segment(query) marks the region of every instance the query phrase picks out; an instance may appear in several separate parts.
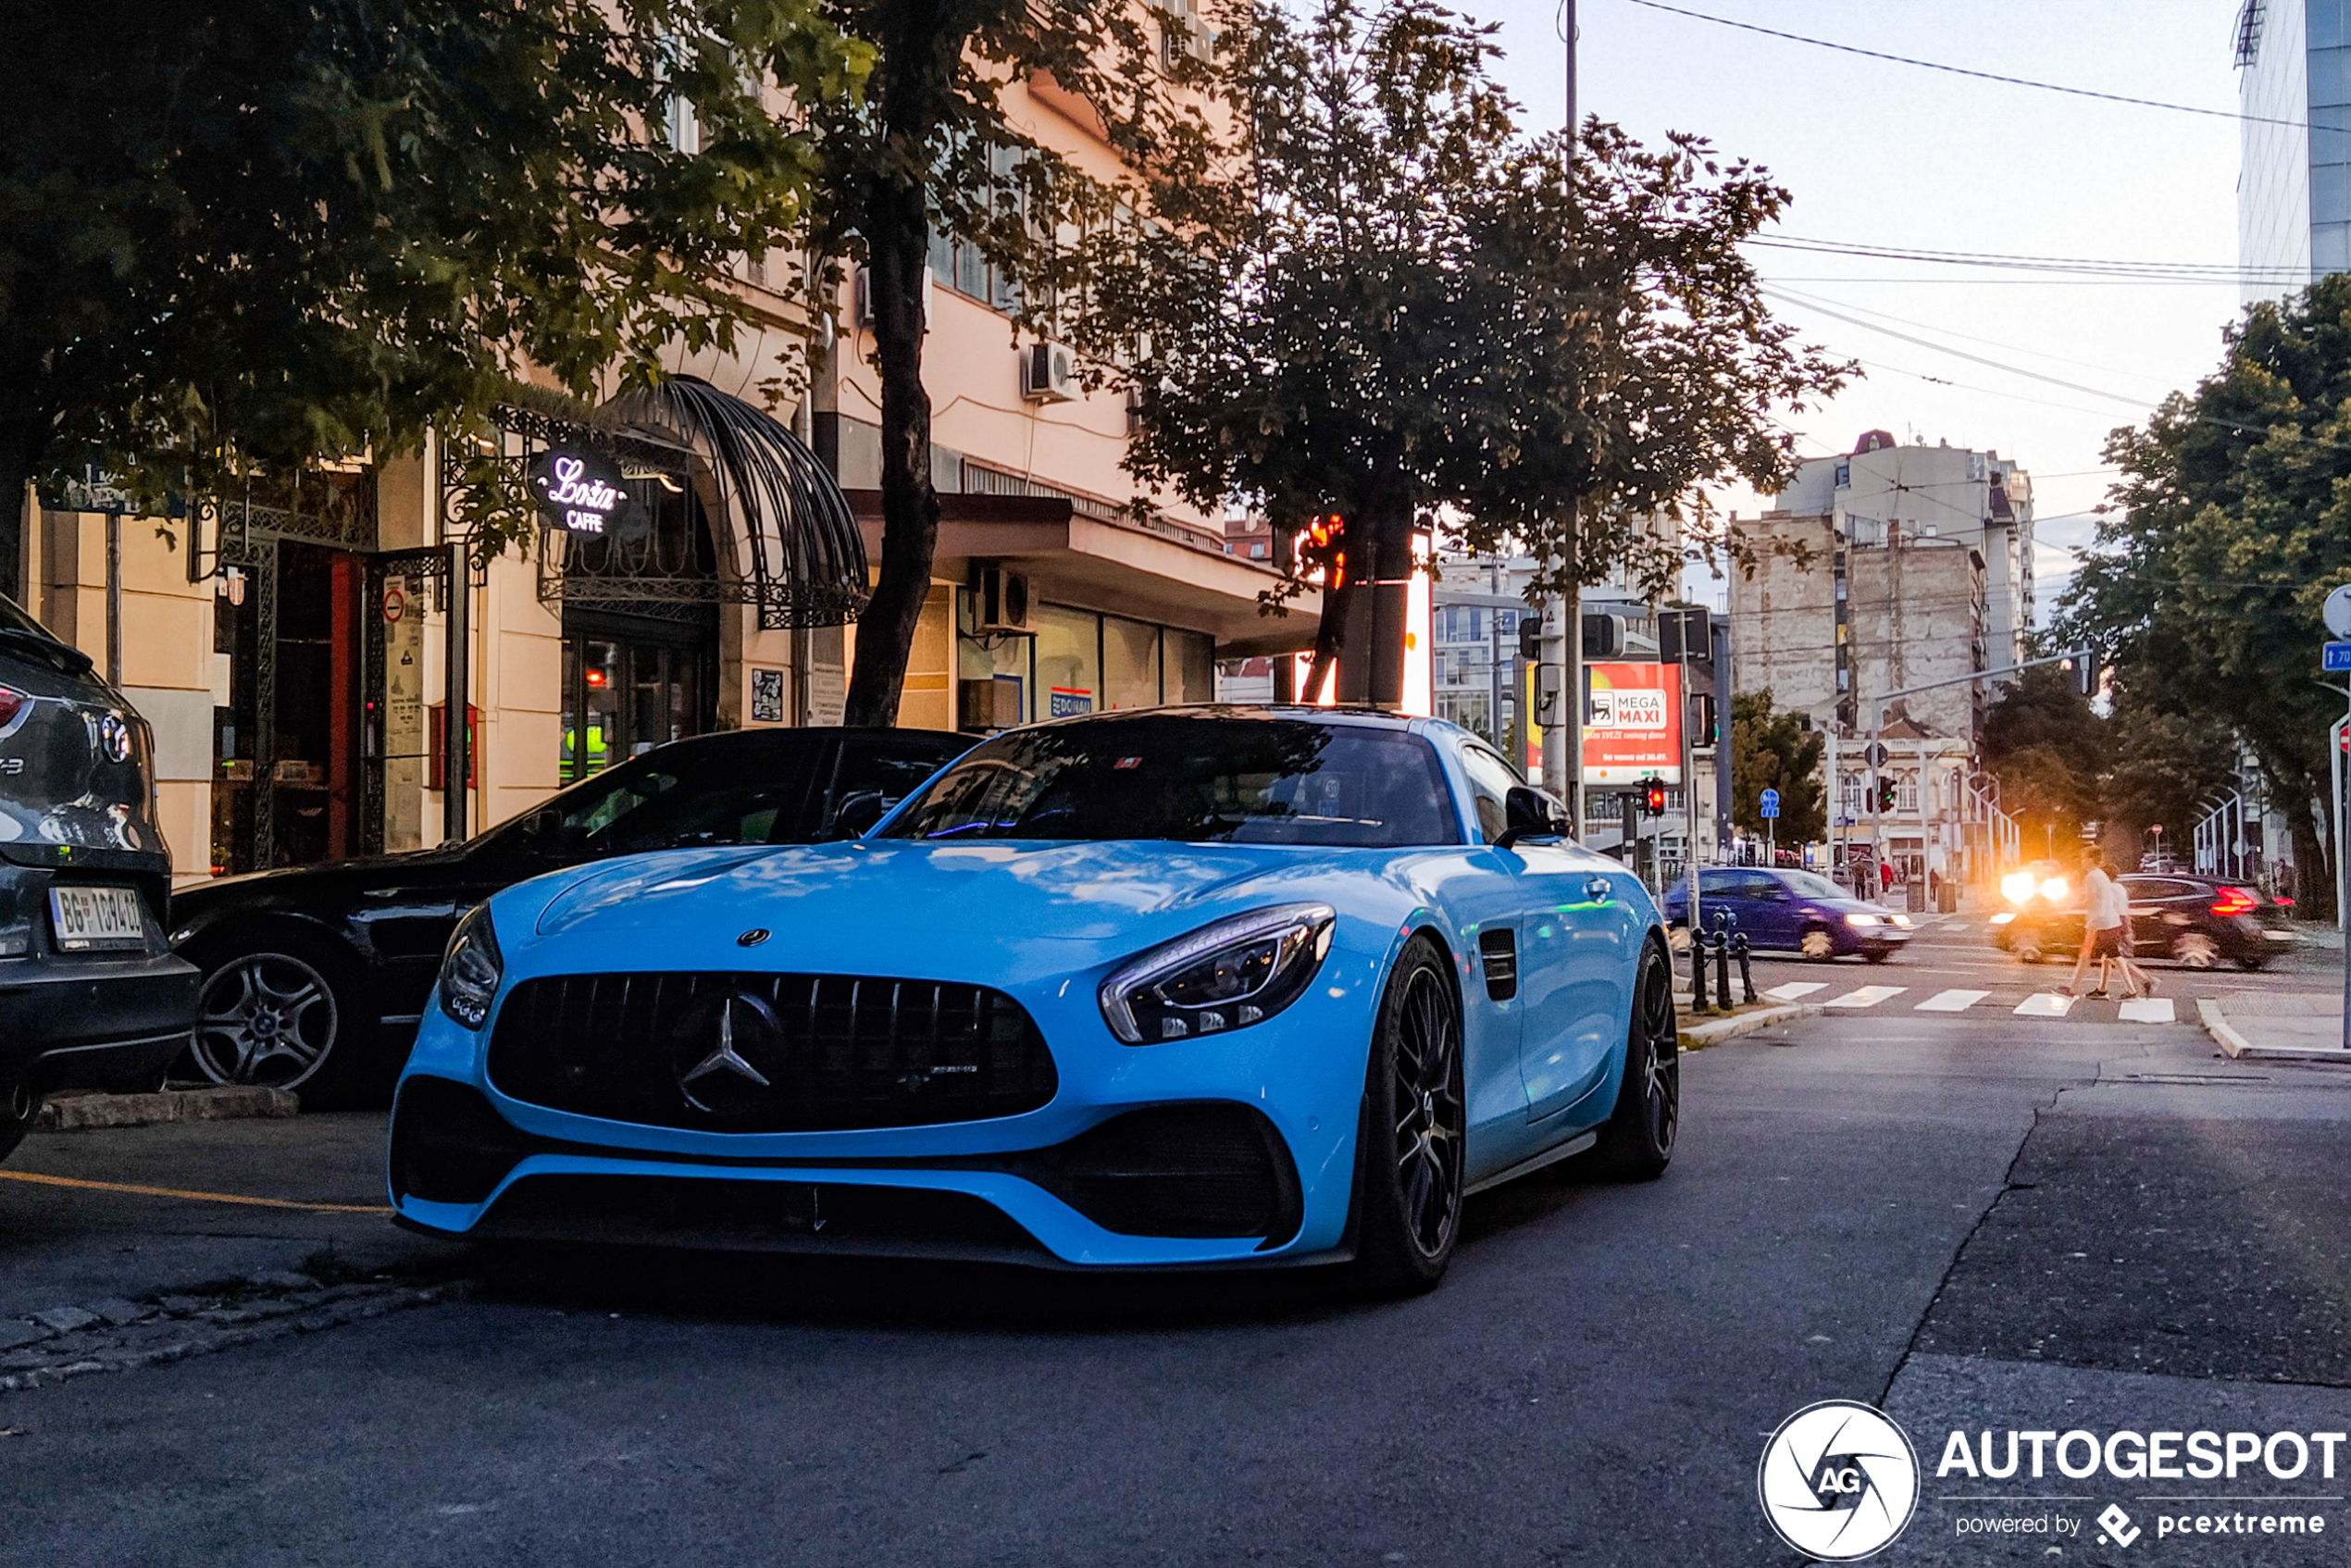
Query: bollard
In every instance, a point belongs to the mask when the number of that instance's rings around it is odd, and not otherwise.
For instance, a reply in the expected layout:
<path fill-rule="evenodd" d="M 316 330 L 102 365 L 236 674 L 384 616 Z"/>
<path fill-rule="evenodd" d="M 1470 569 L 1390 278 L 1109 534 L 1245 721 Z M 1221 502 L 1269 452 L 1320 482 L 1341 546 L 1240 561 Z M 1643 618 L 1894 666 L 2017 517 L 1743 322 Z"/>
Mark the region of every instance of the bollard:
<path fill-rule="evenodd" d="M 1706 973 L 1707 944 L 1703 933 L 1693 921 L 1690 925 L 1690 941 L 1689 946 L 1692 967 L 1692 988 L 1691 1007 L 1694 1014 L 1702 1014 L 1709 1011 L 1707 996 Z"/>
<path fill-rule="evenodd" d="M 1759 999 L 1753 983 L 1750 962 L 1750 945 L 1745 932 L 1737 932 L 1734 938 L 1734 949 L 1739 970 L 1745 1001 L 1750 1004 Z"/>
<path fill-rule="evenodd" d="M 1715 916 L 1716 929 L 1713 940 L 1716 958 L 1716 993 L 1718 1008 L 1726 1012 L 1734 1008 L 1729 977 L 1730 928 L 1734 919 L 1729 911 L 1717 910 Z"/>

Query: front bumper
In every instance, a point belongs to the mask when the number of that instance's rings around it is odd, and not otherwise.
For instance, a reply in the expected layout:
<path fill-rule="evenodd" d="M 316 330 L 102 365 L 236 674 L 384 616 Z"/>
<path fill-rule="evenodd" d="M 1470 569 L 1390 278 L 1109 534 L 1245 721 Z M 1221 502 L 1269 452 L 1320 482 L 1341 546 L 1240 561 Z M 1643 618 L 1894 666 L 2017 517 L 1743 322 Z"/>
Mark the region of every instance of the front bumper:
<path fill-rule="evenodd" d="M 534 1239 L 937 1257 L 984 1257 L 1051 1267 L 1133 1268 L 1297 1264 L 1343 1256 L 1371 1027 L 1385 964 L 1371 956 L 1334 948 L 1308 996 L 1262 1025 L 1167 1045 L 1126 1046 L 1102 1025 L 1090 982 L 1062 979 L 1015 992 L 1050 1044 L 1059 1081 L 1049 1103 L 1023 1114 L 929 1125 L 817 1131 L 726 1132 L 616 1120 L 557 1110 L 504 1093 L 488 1071 L 490 1034 L 466 1031 L 429 1002 L 395 1104 L 388 1185 L 403 1224 L 453 1238 Z"/>

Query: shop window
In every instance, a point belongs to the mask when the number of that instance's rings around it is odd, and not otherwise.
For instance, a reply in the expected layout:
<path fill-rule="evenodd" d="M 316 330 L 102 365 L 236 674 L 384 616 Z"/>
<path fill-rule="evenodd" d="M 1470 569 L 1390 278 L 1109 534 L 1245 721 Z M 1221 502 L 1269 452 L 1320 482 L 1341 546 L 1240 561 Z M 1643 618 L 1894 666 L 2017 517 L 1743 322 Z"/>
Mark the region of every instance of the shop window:
<path fill-rule="evenodd" d="M 1036 613 L 1036 677 L 1040 703 L 1038 717 L 1055 717 L 1095 711 L 1100 704 L 1099 646 L 1099 618 L 1093 614 L 1044 604 Z"/>
<path fill-rule="evenodd" d="M 1104 708 L 1130 708 L 1157 706 L 1162 701 L 1159 628 L 1113 616 L 1101 617 Z"/>

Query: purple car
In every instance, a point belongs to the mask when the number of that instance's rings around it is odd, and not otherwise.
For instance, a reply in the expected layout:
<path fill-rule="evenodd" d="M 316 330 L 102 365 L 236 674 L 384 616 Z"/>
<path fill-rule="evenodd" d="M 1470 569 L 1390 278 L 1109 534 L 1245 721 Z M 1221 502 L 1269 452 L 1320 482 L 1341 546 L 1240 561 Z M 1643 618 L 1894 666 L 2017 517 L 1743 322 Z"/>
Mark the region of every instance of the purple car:
<path fill-rule="evenodd" d="M 1857 953 L 1873 963 L 1884 963 L 1914 934 L 1909 916 L 1858 899 L 1823 877 L 1808 871 L 1754 867 L 1700 868 L 1701 916 L 1708 929 L 1713 929 L 1715 910 L 1728 910 L 1753 948 L 1794 951 L 1808 959 L 1823 961 Z M 1686 925 L 1688 895 L 1686 879 L 1668 889 L 1661 902 L 1669 926 Z"/>

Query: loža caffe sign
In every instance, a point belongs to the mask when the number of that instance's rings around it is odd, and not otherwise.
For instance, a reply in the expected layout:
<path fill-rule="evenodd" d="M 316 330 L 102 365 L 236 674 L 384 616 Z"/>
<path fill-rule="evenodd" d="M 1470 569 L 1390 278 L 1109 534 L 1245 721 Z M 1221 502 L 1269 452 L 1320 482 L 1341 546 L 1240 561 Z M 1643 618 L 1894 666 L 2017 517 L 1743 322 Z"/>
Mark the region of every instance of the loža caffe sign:
<path fill-rule="evenodd" d="M 633 513 L 638 504 L 625 488 L 623 473 L 615 462 L 596 453 L 554 449 L 538 454 L 528 467 L 527 482 L 541 510 L 551 523 L 577 534 L 602 536 Z"/>

